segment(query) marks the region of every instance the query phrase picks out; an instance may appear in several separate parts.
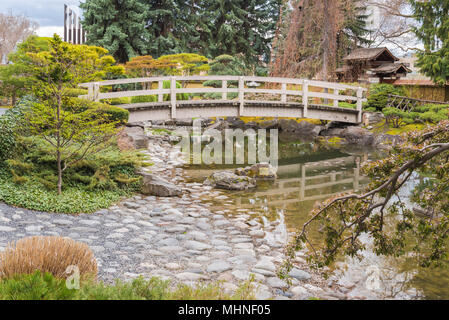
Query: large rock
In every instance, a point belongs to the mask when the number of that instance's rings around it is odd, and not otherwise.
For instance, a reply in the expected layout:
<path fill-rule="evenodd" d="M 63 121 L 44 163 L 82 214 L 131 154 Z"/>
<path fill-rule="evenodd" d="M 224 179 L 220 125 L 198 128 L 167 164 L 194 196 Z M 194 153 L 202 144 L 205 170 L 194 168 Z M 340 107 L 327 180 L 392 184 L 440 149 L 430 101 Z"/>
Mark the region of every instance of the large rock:
<path fill-rule="evenodd" d="M 320 135 L 327 136 L 335 136 L 344 139 L 344 142 L 348 144 L 353 144 L 363 146 L 370 146 L 374 145 L 375 141 L 375 137 L 373 133 L 368 130 L 358 126 L 351 126 L 344 128 L 332 128 L 324 131 Z"/>
<path fill-rule="evenodd" d="M 322 129 L 322 127 L 318 125 L 316 125 L 307 121 L 302 121 L 298 122 L 292 119 L 289 120 L 285 119 L 281 119 L 279 122 L 279 128 L 284 132 L 294 133 L 295 135 L 304 136 L 309 136 L 313 137 L 318 135 Z"/>
<path fill-rule="evenodd" d="M 234 129 L 240 129 L 244 130 L 248 127 L 244 121 L 237 117 L 227 117 L 226 120 L 227 125 L 231 128 Z"/>
<path fill-rule="evenodd" d="M 263 180 L 275 180 L 277 177 L 277 170 L 268 163 L 260 163 L 244 168 L 240 168 L 235 170 L 235 174 L 239 175 L 240 176 L 246 176 L 252 178 Z"/>
<path fill-rule="evenodd" d="M 211 186 L 218 189 L 233 190 L 238 190 L 238 191 L 250 189 L 255 188 L 257 184 L 255 179 L 250 177 L 244 176 L 240 176 L 232 172 L 228 171 L 222 171 L 214 173 L 205 180 L 204 185 Z"/>
<path fill-rule="evenodd" d="M 118 134 L 118 140 L 117 142 L 119 149 L 123 151 L 137 149 L 148 149 L 149 144 L 149 140 L 145 133 L 143 128 L 139 126 L 134 126 L 130 127 L 124 127 Z"/>
<path fill-rule="evenodd" d="M 178 196 L 182 194 L 182 190 L 180 188 L 173 184 L 153 174 L 146 173 L 144 172 L 139 173 L 143 176 L 143 182 L 141 192 L 146 195 L 150 195 L 162 197 L 171 197 Z"/>
<path fill-rule="evenodd" d="M 371 126 L 381 122 L 384 120 L 385 120 L 385 116 L 380 112 L 366 112 L 366 110 L 363 114 L 363 124 L 366 126 Z"/>

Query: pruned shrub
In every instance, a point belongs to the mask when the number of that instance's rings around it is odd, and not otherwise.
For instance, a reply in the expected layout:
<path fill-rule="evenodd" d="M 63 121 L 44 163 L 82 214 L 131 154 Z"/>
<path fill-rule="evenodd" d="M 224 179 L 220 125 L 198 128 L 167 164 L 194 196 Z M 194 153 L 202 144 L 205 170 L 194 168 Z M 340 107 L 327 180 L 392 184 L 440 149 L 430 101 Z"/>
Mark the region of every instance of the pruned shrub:
<path fill-rule="evenodd" d="M 67 271 L 69 266 L 76 266 L 79 270 L 80 278 L 96 278 L 97 274 L 97 263 L 91 250 L 86 244 L 67 238 L 48 236 L 37 236 L 21 239 L 14 243 L 10 243 L 6 249 L 0 253 L 0 278 L 11 278 L 17 275 L 26 274 L 32 274 L 39 270 L 42 273 L 50 273 L 57 278 L 64 279 L 68 276 Z"/>
<path fill-rule="evenodd" d="M 159 99 L 156 98 L 158 97 L 154 95 L 149 95 L 145 96 L 136 96 L 131 98 L 131 103 L 144 103 L 155 102 Z"/>
<path fill-rule="evenodd" d="M 400 87 L 396 87 L 390 84 L 373 84 L 370 89 L 367 103 L 367 107 L 371 108 L 375 108 L 376 110 L 380 111 L 388 105 L 389 95 L 393 95 L 404 96 L 405 94 L 404 90 Z"/>

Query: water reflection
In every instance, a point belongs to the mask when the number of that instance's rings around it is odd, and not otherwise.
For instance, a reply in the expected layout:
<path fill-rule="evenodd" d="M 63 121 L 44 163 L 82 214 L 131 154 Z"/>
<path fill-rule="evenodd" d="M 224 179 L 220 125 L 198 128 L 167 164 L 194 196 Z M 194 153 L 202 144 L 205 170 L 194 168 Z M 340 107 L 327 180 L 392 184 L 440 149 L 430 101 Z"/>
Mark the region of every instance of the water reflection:
<path fill-rule="evenodd" d="M 285 157 L 279 160 L 278 179 L 274 182 L 260 182 L 255 190 L 239 192 L 224 192 L 228 199 L 209 199 L 213 204 L 214 209 L 230 214 L 249 215 L 263 223 L 266 231 L 266 240 L 271 244 L 281 245 L 287 241 L 288 234 L 299 229 L 309 218 L 310 211 L 318 201 L 322 201 L 345 191 L 352 192 L 359 192 L 369 183 L 369 179 L 361 174 L 360 168 L 363 161 L 379 159 L 379 155 L 372 152 L 343 152 L 339 150 L 318 150 L 300 143 L 292 149 L 292 144 L 281 146 L 280 154 Z M 449 283 L 449 270 L 440 269 L 434 270 L 417 268 L 412 258 L 389 258 L 376 255 L 369 249 L 362 252 L 362 259 L 345 258 L 334 266 L 334 271 L 341 284 L 347 287 L 350 297 L 364 296 L 373 299 L 407 299 L 428 298 L 445 299 L 449 298 L 449 289 L 441 283 Z M 201 182 L 214 171 L 232 168 L 210 167 L 200 165 L 186 168 L 187 174 L 194 182 Z M 421 178 L 416 176 L 401 190 L 401 197 L 406 200 Z M 310 230 L 311 241 L 318 242 L 322 241 L 322 235 L 319 231 L 318 225 Z M 370 239 L 366 236 L 364 240 L 369 245 Z"/>

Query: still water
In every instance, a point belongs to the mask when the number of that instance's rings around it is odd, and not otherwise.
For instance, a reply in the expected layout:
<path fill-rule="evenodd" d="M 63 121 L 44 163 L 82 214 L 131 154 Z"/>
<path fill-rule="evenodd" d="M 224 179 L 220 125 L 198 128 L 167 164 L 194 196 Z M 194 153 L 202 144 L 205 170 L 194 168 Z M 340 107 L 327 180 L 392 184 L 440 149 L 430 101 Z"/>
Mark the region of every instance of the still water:
<path fill-rule="evenodd" d="M 344 191 L 359 191 L 369 183 L 369 179 L 361 174 L 360 165 L 363 161 L 380 159 L 383 154 L 375 150 L 359 150 L 338 149 L 318 146 L 313 143 L 300 141 L 279 144 L 279 154 L 278 179 L 274 182 L 259 182 L 257 189 L 240 192 L 230 191 L 225 193 L 228 199 L 213 199 L 214 209 L 231 213 L 245 213 L 259 218 L 267 226 L 275 226 L 276 232 L 267 233 L 267 237 L 278 238 L 269 240 L 287 241 L 287 233 L 298 230 L 309 219 L 309 213 L 317 201 L 322 201 Z M 333 274 L 339 279 L 339 283 L 350 288 L 353 296 L 365 296 L 372 299 L 449 299 L 449 269 L 421 269 L 416 266 L 412 258 L 394 259 L 374 255 L 369 249 L 362 253 L 362 260 L 346 258 L 333 266 Z M 201 182 L 214 171 L 231 168 L 223 166 L 190 165 L 186 167 L 187 176 L 193 181 Z M 412 181 L 403 189 L 406 197 L 417 181 Z M 319 242 L 321 235 L 316 229 L 311 234 L 312 239 Z M 364 240 L 369 243 L 369 237 Z"/>

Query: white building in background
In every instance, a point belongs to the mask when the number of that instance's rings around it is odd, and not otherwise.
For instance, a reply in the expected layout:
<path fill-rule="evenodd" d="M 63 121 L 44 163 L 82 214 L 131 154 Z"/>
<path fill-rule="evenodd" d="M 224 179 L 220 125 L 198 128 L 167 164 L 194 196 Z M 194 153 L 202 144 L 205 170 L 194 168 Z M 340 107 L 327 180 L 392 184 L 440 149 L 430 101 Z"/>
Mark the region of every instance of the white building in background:
<path fill-rule="evenodd" d="M 430 78 L 420 73 L 420 69 L 416 64 L 418 59 L 416 55 L 412 54 L 402 58 L 400 58 L 400 62 L 401 62 L 409 68 L 412 72 L 408 74 L 407 75 L 404 79 L 409 80 L 430 80 Z"/>

